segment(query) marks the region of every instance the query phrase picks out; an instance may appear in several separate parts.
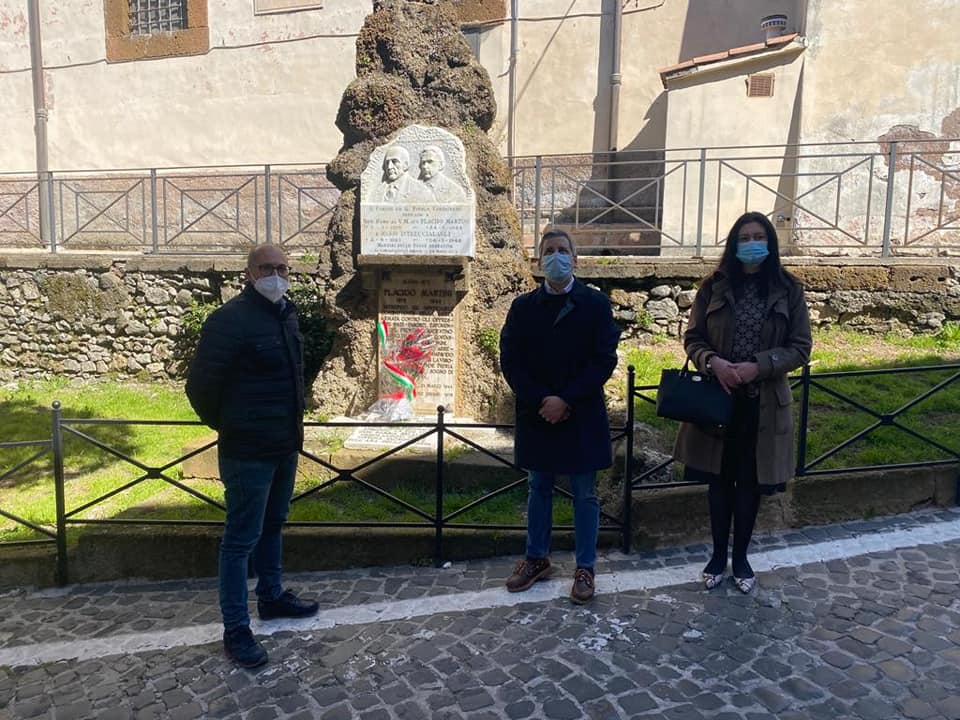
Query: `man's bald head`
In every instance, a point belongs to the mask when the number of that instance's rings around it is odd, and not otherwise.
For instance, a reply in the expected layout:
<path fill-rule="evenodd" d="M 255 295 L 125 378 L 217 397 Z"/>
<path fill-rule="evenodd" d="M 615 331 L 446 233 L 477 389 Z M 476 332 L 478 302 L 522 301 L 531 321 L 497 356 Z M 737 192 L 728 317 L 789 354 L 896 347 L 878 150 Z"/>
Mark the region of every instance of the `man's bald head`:
<path fill-rule="evenodd" d="M 260 245 L 255 247 L 248 253 L 246 271 L 248 282 L 254 282 L 260 278 L 276 273 L 285 278 L 289 272 L 289 262 L 286 255 L 276 245 Z"/>

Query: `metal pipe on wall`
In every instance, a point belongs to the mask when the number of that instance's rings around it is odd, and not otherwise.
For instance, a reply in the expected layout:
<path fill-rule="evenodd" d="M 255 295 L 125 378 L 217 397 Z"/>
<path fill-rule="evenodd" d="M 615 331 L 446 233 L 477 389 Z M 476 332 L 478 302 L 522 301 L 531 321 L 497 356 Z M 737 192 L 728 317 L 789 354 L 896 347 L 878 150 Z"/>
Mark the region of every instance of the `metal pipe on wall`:
<path fill-rule="evenodd" d="M 508 75 L 508 135 L 507 140 L 509 162 L 512 170 L 515 153 L 516 76 L 518 49 L 518 8 L 519 0 L 511 0 L 511 36 L 510 55 Z"/>
<path fill-rule="evenodd" d="M 28 18 L 35 121 L 36 157 L 36 168 L 38 180 L 40 227 L 42 241 L 53 250 L 50 180 L 48 157 L 47 126 L 47 117 L 40 26 L 39 0 L 28 0 Z"/>
<path fill-rule="evenodd" d="M 618 149 L 619 103 L 621 83 L 622 26 L 623 10 L 623 0 L 614 0 L 615 9 L 614 14 L 612 56 L 612 69 L 610 77 L 610 96 L 608 138 L 608 150 L 614 152 Z"/>

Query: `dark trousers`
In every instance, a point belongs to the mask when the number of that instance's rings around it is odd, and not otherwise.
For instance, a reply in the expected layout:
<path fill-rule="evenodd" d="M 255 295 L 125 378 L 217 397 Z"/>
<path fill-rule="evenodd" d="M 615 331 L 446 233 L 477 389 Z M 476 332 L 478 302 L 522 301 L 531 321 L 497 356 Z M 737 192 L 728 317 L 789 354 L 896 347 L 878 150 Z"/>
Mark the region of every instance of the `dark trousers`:
<path fill-rule="evenodd" d="M 725 433 L 721 471 L 718 475 L 688 468 L 684 471 L 687 479 L 707 482 L 713 545 L 712 556 L 704 571 L 711 574 L 721 574 L 726 570 L 731 524 L 733 527 L 733 541 L 732 562 L 734 576 L 741 578 L 753 577 L 754 573 L 747 560 L 747 551 L 753 532 L 762 494 L 758 484 L 756 458 L 759 421 L 759 398 L 742 391 L 735 393 L 733 418 Z"/>

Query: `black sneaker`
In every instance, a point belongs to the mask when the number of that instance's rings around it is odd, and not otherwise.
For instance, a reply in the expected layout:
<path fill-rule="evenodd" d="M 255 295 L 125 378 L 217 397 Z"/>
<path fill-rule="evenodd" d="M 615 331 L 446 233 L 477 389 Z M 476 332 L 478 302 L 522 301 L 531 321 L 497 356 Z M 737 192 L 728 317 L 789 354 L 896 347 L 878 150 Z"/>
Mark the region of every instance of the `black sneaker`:
<path fill-rule="evenodd" d="M 241 626 L 234 629 L 224 631 L 223 641 L 226 654 L 239 665 L 245 668 L 254 668 L 265 664 L 268 660 L 268 654 L 261 644 L 256 640 L 248 626 Z"/>
<path fill-rule="evenodd" d="M 258 612 L 260 620 L 267 620 L 281 618 L 300 618 L 315 615 L 319 610 L 319 602 L 302 600 L 290 591 L 284 591 L 276 600 L 270 601 L 258 600 Z"/>

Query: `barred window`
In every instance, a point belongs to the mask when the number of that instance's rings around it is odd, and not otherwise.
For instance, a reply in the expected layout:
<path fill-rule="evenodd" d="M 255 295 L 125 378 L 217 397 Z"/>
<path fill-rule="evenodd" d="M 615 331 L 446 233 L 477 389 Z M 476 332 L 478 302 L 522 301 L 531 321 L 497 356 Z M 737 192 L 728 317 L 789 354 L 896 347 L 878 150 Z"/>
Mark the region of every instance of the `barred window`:
<path fill-rule="evenodd" d="M 183 30 L 188 27 L 187 18 L 187 0 L 129 0 L 129 25 L 131 35 L 146 35 Z"/>

